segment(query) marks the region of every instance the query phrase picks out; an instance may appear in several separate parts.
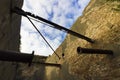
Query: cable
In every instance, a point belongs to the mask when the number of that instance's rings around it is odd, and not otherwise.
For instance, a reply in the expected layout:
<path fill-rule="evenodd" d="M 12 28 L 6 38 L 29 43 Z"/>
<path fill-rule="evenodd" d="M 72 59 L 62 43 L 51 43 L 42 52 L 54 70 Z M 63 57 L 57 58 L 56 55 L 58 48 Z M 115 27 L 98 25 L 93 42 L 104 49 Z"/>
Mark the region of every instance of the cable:
<path fill-rule="evenodd" d="M 38 20 L 31 17 L 28 17 L 31 19 L 35 21 L 43 24 L 48 26 L 55 27 L 44 22 Z"/>
<path fill-rule="evenodd" d="M 54 26 L 44 22 L 33 18 L 32 17 L 28 17 L 31 19 L 35 21 L 43 24 L 54 28 Z M 64 30 L 60 30 L 65 32 L 67 31 Z"/>
<path fill-rule="evenodd" d="M 56 29 L 64 31 L 75 36 L 85 40 L 91 43 L 94 43 L 95 41 L 88 37 L 80 34 L 71 30 L 57 24 L 45 19 L 41 17 L 36 15 L 29 12 L 25 12 L 25 11 L 17 7 L 16 6 L 13 10 L 12 8 L 12 12 L 14 12 L 20 15 L 22 15 L 26 17 L 26 15 L 30 16 L 41 21 L 54 26 L 51 27 L 55 26 L 53 27 L 56 28 Z"/>
<path fill-rule="evenodd" d="M 26 14 L 26 16 L 33 26 L 37 31 L 43 39 L 44 39 L 48 46 L 49 46 L 59 59 L 60 59 L 59 55 L 58 55 L 49 43 L 42 34 L 37 28 L 34 23 L 30 20 L 30 19 Z"/>

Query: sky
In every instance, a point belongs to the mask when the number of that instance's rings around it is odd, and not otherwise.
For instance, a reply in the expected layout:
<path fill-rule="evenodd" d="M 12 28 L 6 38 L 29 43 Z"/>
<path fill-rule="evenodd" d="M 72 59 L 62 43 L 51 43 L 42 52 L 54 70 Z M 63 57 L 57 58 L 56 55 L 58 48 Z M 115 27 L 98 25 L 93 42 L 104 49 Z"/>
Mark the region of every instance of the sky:
<path fill-rule="evenodd" d="M 53 22 L 58 24 L 66 28 L 70 29 L 70 28 L 75 21 L 76 21 L 79 16 L 81 16 L 84 9 L 88 4 L 90 0 L 24 0 L 24 3 L 22 9 L 28 12 L 30 12 L 46 19 Z M 32 53 L 32 51 L 35 51 L 35 54 L 38 55 L 42 55 L 46 56 L 54 54 L 53 53 L 53 52 L 42 38 L 34 28 L 27 18 L 23 17 L 22 18 L 21 29 L 20 33 L 21 37 L 21 43 L 20 48 L 21 52 Z M 33 22 L 36 26 L 53 48 L 55 50 L 56 50 L 65 38 L 66 34 L 66 33 L 53 28 L 48 26 L 32 20 Z"/>

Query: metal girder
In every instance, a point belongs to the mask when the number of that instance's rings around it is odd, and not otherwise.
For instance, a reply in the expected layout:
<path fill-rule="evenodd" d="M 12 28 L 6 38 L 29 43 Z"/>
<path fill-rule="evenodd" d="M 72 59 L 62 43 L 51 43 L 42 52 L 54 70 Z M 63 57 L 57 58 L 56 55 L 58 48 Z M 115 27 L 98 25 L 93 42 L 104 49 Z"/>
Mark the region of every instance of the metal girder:
<path fill-rule="evenodd" d="M 54 26 L 53 28 L 57 28 L 56 29 L 64 31 L 70 34 L 85 40 L 91 43 L 95 43 L 93 42 L 95 41 L 85 36 L 73 31 L 66 28 L 57 24 L 47 20 L 39 16 L 33 14 L 29 12 L 25 12 L 25 11 L 17 7 L 16 6 L 13 10 L 12 8 L 12 12 L 13 12 L 26 17 L 27 15 L 39 20 L 48 24 L 52 26 L 49 27 Z"/>
<path fill-rule="evenodd" d="M 39 61 L 36 61 L 34 58 L 34 52 L 32 52 L 32 54 L 27 53 L 23 53 L 11 51 L 6 51 L 0 50 L 0 61 L 5 61 L 12 62 L 25 63 L 29 63 L 29 67 L 31 64 L 38 64 L 46 66 L 50 66 L 54 67 L 52 66 L 57 67 L 61 67 L 61 65 L 59 64 L 51 63 L 47 63 Z M 45 59 L 48 57 L 44 56 L 37 56 L 35 54 L 35 58 L 38 57 L 36 58 L 38 59 Z M 35 60 L 33 62 L 33 59 Z"/>
<path fill-rule="evenodd" d="M 108 54 L 113 55 L 113 51 L 109 50 L 97 49 L 84 48 L 78 47 L 77 50 L 78 54 L 83 54 L 81 53 L 86 54 Z"/>

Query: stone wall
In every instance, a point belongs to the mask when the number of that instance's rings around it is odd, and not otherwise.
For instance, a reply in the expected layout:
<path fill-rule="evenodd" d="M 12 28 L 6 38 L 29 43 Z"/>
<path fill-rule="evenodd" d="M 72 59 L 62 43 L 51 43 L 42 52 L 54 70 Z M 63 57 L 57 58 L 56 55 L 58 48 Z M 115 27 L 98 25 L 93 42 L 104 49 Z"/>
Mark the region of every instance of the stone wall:
<path fill-rule="evenodd" d="M 61 64 L 61 68 L 50 67 L 46 67 L 39 65 L 34 65 L 34 64 L 30 67 L 24 64 L 19 66 L 18 72 L 16 72 L 16 67 L 17 69 L 16 63 L 2 62 L 0 62 L 1 66 L 0 67 L 0 80 L 115 80 L 120 80 L 120 17 L 120 0 L 91 0 L 91 1 L 84 11 L 82 16 L 78 18 L 78 19 L 73 25 L 71 29 L 81 34 L 91 38 L 95 40 L 95 43 L 92 44 L 84 40 L 68 34 L 66 38 L 59 48 L 56 51 L 61 58 L 60 61 L 54 54 L 47 59 L 46 62 L 57 63 Z M 1 43 L 0 48 L 2 50 L 10 50 L 19 51 L 20 39 L 20 23 L 21 17 L 17 15 L 10 12 L 10 9 L 15 6 L 21 7 L 23 2 L 22 0 L 17 1 L 15 0 L 1 0 L 0 7 L 1 5 L 0 16 L 0 45 Z M 105 55 L 107 54 L 102 55 L 98 54 L 78 54 L 76 50 L 78 46 L 85 48 L 104 49 L 112 50 L 114 53 L 114 55 Z M 65 55 L 63 59 L 62 57 L 63 52 Z M 17 79 L 16 79 L 16 75 L 17 75 Z"/>
<path fill-rule="evenodd" d="M 65 40 L 61 45 L 56 51 L 59 55 L 60 56 L 62 57 L 62 53 L 66 54 L 65 55 L 65 57 L 60 59 L 60 60 L 53 54 L 49 59 L 48 57 L 47 62 L 49 62 L 60 63 L 62 67 L 60 68 L 62 69 L 56 68 L 54 68 L 46 67 L 46 75 L 45 80 L 120 80 L 120 36 L 120 6 L 120 1 L 118 0 L 91 0 L 91 1 L 84 11 L 82 16 L 78 18 L 78 19 L 74 24 L 71 29 L 81 34 L 91 38 L 96 42 L 92 44 L 84 40 L 73 36 L 68 34 Z M 77 51 L 76 52 L 78 46 L 85 48 L 102 49 L 112 50 L 114 53 L 114 55 L 113 56 L 104 54 L 105 55 L 95 54 L 78 54 Z"/>
<path fill-rule="evenodd" d="M 0 50 L 8 50 L 19 51 L 20 39 L 20 28 L 21 20 L 21 16 L 19 16 L 15 14 L 11 13 L 11 8 L 13 8 L 15 6 L 22 7 L 23 1 L 24 0 L 0 0 Z M 0 80 L 15 80 L 16 70 L 16 63 L 4 62 L 0 62 Z"/>

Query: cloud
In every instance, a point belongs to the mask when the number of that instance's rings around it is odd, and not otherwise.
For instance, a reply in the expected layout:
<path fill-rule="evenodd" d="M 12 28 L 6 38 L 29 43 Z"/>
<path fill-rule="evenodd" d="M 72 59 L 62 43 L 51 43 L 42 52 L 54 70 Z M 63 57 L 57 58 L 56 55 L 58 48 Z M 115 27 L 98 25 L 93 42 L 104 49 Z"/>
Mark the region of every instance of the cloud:
<path fill-rule="evenodd" d="M 82 16 L 82 12 L 87 4 L 88 4 L 90 0 L 68 0 L 70 1 L 64 0 L 25 0 L 24 3 L 23 9 L 26 11 L 33 13 L 42 17 L 53 22 L 54 22 L 67 28 L 70 28 L 72 25 L 81 14 Z M 21 32 L 21 51 L 24 52 L 30 53 L 34 50 L 36 55 L 43 55 L 48 56 L 46 55 L 51 55 L 53 52 L 45 42 L 42 38 L 33 27 L 31 23 L 24 17 L 22 17 Z M 46 25 L 33 21 L 34 23 L 42 34 L 44 35 L 47 40 L 51 45 L 54 49 L 55 50 L 61 43 L 64 39 L 65 37 L 65 33 L 56 29 L 50 27 Z"/>

